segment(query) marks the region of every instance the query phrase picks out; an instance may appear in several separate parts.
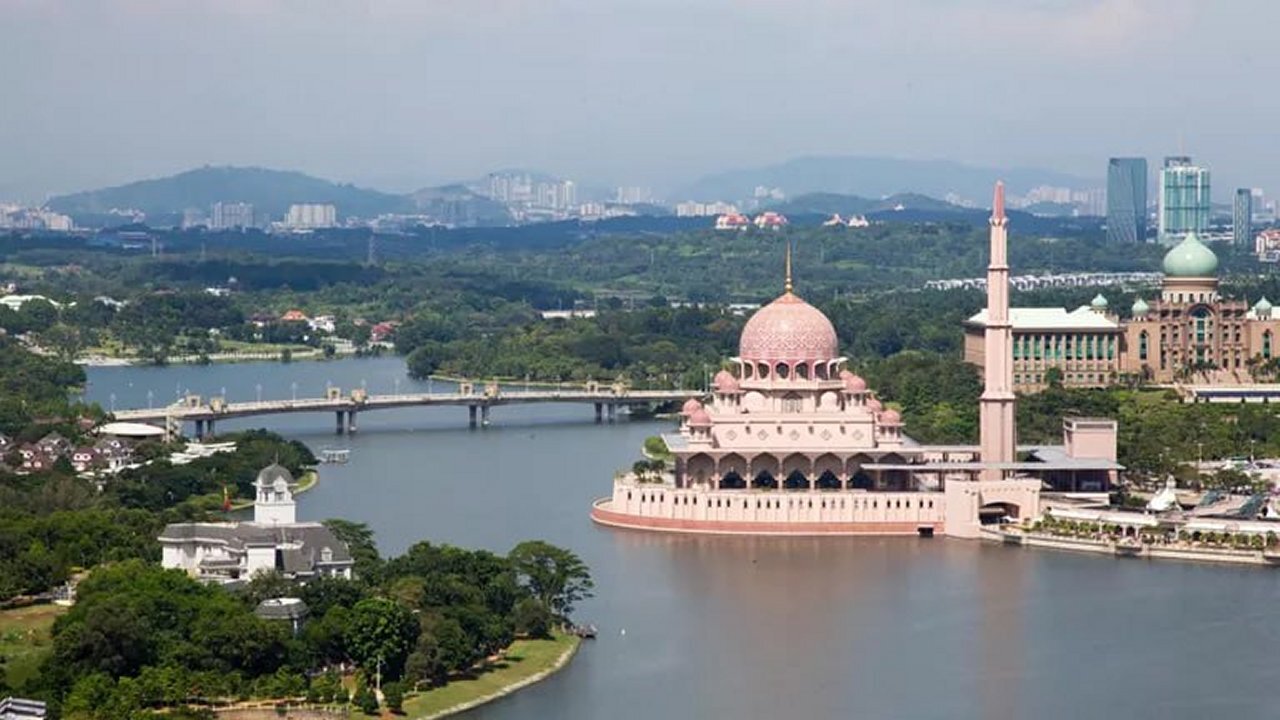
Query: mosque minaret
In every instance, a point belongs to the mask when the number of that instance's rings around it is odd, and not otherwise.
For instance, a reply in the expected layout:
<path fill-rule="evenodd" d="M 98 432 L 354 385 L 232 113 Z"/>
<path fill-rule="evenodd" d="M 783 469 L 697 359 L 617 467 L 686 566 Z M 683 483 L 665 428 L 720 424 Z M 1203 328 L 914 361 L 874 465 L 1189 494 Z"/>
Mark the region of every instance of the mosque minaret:
<path fill-rule="evenodd" d="M 1012 328 L 1009 318 L 1009 267 L 1007 257 L 1007 218 L 1005 214 L 1004 185 L 998 181 L 995 187 L 992 215 L 990 219 L 990 256 L 987 275 L 987 321 L 985 331 L 984 389 L 980 401 L 980 456 L 987 465 L 982 472 L 983 480 L 1000 480 L 1004 472 L 998 465 L 1016 461 L 1016 438 L 1015 399 L 1011 358 Z"/>

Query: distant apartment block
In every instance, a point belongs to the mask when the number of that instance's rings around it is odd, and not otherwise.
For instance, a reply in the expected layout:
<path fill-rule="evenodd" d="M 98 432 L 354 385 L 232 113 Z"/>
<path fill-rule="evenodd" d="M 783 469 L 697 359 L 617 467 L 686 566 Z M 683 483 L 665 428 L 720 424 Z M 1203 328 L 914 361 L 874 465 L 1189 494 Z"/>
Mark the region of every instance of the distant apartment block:
<path fill-rule="evenodd" d="M 1069 204 L 1071 200 L 1072 193 L 1071 188 L 1041 185 L 1033 188 L 1026 193 L 1025 200 L 1026 204 L 1046 203 Z"/>
<path fill-rule="evenodd" d="M 619 204 L 624 204 L 629 205 L 653 203 L 653 193 L 649 188 L 634 186 L 621 186 L 616 188 L 615 193 L 615 202 Z"/>
<path fill-rule="evenodd" d="M 239 202 L 235 203 L 227 203 L 219 202 L 212 205 L 210 228 L 216 230 L 226 230 L 250 228 L 255 226 L 254 213 L 254 208 L 252 204 Z"/>
<path fill-rule="evenodd" d="M 1254 248 L 1257 259 L 1261 262 L 1275 263 L 1280 261 L 1280 229 L 1266 229 L 1257 234 L 1254 241 Z"/>
<path fill-rule="evenodd" d="M 43 208 L 29 208 L 17 205 L 0 204 L 0 229 L 68 231 L 75 229 L 72 220 L 69 216 L 53 212 Z"/>
<path fill-rule="evenodd" d="M 564 212 L 577 207 L 577 186 L 572 180 L 539 180 L 526 173 L 497 173 L 487 176 L 487 194 L 489 198 L 508 205 L 533 209 L 551 210 Z"/>
<path fill-rule="evenodd" d="M 675 207 L 677 217 L 700 217 L 738 214 L 739 210 L 735 205 L 721 201 L 706 203 L 690 201 L 678 203 Z"/>
<path fill-rule="evenodd" d="M 1131 244 L 1145 241 L 1147 225 L 1147 162 L 1145 158 L 1110 158 L 1108 166 L 1106 198 L 1106 221 L 1108 242 L 1118 244 Z"/>
<path fill-rule="evenodd" d="M 1160 175 L 1158 206 L 1158 230 L 1160 242 L 1167 244 L 1179 242 L 1189 233 L 1202 234 L 1208 229 L 1210 216 L 1210 174 L 1207 168 L 1194 165 L 1190 157 L 1184 156 L 1166 156 Z"/>
<path fill-rule="evenodd" d="M 289 229 L 315 229 L 335 227 L 336 223 L 336 207 L 332 204 L 292 204 L 289 209 L 285 224 Z"/>
<path fill-rule="evenodd" d="M 578 206 L 576 213 L 581 219 L 590 221 L 622 217 L 632 217 L 638 214 L 631 206 L 593 202 L 588 202 Z"/>

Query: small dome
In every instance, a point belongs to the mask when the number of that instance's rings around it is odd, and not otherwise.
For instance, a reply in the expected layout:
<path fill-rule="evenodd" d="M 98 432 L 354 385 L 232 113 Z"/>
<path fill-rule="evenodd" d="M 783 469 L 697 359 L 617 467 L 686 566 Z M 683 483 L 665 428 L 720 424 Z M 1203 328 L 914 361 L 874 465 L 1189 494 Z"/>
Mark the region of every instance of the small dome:
<path fill-rule="evenodd" d="M 1132 306 L 1132 315 L 1136 317 L 1141 317 L 1147 315 L 1150 309 L 1147 303 L 1143 299 L 1139 297 L 1134 302 Z"/>
<path fill-rule="evenodd" d="M 1264 296 L 1253 306 L 1253 309 L 1259 313 L 1270 312 L 1273 306 Z"/>
<path fill-rule="evenodd" d="M 881 412 L 883 409 L 883 405 L 877 398 L 872 398 L 868 400 L 866 407 L 872 412 L 875 413 Z"/>
<path fill-rule="evenodd" d="M 690 415 L 689 420 L 690 427 L 710 427 L 712 423 L 711 417 L 704 408 L 700 407 Z"/>
<path fill-rule="evenodd" d="M 1163 260 L 1163 271 L 1169 277 L 1209 277 L 1214 275 L 1218 267 L 1218 259 L 1212 251 L 1200 241 L 1194 232 L 1190 232 L 1182 242 L 1168 251 Z"/>
<path fill-rule="evenodd" d="M 829 361 L 838 357 L 838 340 L 834 326 L 823 313 L 789 291 L 759 310 L 747 321 L 740 338 L 739 355 L 744 359 L 769 363 L 780 362 L 796 362 Z"/>
<path fill-rule="evenodd" d="M 887 425 L 899 425 L 903 422 L 900 413 L 896 410 L 891 408 L 882 412 L 880 416 L 880 423 Z"/>
<path fill-rule="evenodd" d="M 716 390 L 724 394 L 734 394 L 742 392 L 737 379 L 731 372 L 722 369 L 713 377 L 713 384 Z"/>
<path fill-rule="evenodd" d="M 1093 309 L 1100 310 L 1106 309 L 1109 304 L 1106 298 L 1099 292 L 1092 300 L 1090 304 Z"/>
<path fill-rule="evenodd" d="M 695 398 L 691 398 L 686 400 L 681 409 L 681 415 L 688 417 L 698 410 L 702 409 L 702 403 Z"/>
<path fill-rule="evenodd" d="M 279 489 L 278 482 L 283 482 L 285 487 L 294 483 L 294 479 L 289 470 L 278 463 L 273 463 L 260 471 L 257 477 L 256 484 L 261 486 Z"/>
<path fill-rule="evenodd" d="M 843 383 L 846 392 L 853 393 L 865 392 L 867 388 L 867 382 L 859 376 L 847 370 L 842 370 L 839 376 Z"/>

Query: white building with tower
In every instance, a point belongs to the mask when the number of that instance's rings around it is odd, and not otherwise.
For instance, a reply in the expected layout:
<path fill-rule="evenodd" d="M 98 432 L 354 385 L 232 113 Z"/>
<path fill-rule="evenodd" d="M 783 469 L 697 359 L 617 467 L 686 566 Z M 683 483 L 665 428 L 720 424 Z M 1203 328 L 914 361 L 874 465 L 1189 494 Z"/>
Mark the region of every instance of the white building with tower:
<path fill-rule="evenodd" d="M 202 580 L 225 584 L 247 581 L 260 572 L 274 571 L 289 579 L 305 580 L 321 576 L 351 578 L 354 561 L 347 546 L 320 522 L 297 522 L 295 500 L 292 490 L 294 479 L 287 469 L 278 464 L 271 464 L 259 473 L 254 483 L 255 495 L 253 520 L 249 522 L 177 523 L 168 525 L 159 537 L 162 548 L 162 567 L 180 569 Z"/>

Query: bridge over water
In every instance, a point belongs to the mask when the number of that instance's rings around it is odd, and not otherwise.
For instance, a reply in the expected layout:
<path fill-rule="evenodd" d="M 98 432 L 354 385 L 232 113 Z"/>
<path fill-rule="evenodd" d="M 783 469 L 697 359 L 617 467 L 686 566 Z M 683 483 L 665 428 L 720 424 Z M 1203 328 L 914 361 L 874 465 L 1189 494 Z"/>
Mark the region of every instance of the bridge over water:
<path fill-rule="evenodd" d="M 596 422 L 614 421 L 619 407 L 635 407 L 682 400 L 702 394 L 692 390 L 631 390 L 617 385 L 609 386 L 590 384 L 584 387 L 510 391 L 491 383 L 481 392 L 476 392 L 473 383 L 461 382 L 457 392 L 441 393 L 369 394 L 360 388 L 345 395 L 339 388 L 329 387 L 325 397 L 241 402 L 227 402 L 221 397 L 204 398 L 198 395 L 189 395 L 174 404 L 157 408 L 115 410 L 114 414 L 117 421 L 164 424 L 168 431 L 177 431 L 185 422 L 194 422 L 197 438 L 214 434 L 216 422 L 220 420 L 291 413 L 334 412 L 336 419 L 335 429 L 338 434 L 357 432 L 357 414 L 369 411 L 413 407 L 448 406 L 467 407 L 470 427 L 488 424 L 491 408 L 504 405 L 557 403 L 593 405 Z"/>

